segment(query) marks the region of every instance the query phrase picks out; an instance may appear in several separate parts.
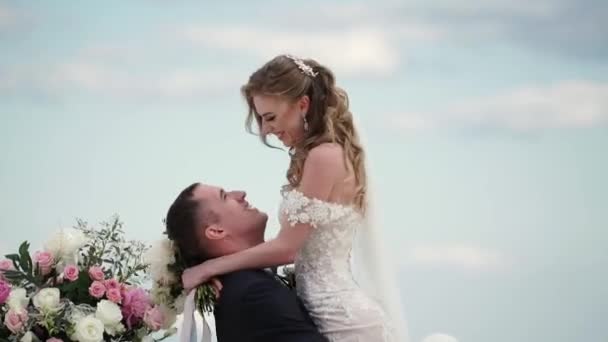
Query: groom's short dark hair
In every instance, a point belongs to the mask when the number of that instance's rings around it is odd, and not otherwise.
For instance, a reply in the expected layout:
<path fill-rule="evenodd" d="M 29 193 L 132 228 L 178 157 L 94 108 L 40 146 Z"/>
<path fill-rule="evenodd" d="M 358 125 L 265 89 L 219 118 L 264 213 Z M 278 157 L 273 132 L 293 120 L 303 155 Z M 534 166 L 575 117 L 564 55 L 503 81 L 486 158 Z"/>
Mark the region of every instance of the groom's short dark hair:
<path fill-rule="evenodd" d="M 187 267 L 193 266 L 203 262 L 209 258 L 205 242 L 201 245 L 196 234 L 197 229 L 202 226 L 205 227 L 217 220 L 217 215 L 209 209 L 204 207 L 204 203 L 194 198 L 194 191 L 201 183 L 193 183 L 181 191 L 168 210 L 165 222 L 168 238 L 174 241 L 183 260 Z"/>

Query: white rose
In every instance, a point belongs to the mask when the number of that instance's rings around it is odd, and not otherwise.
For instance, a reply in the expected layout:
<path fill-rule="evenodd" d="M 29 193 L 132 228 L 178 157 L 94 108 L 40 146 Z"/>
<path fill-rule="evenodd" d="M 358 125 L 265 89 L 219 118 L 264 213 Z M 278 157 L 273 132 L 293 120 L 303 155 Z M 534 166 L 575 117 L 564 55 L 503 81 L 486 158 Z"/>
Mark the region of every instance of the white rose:
<path fill-rule="evenodd" d="M 70 316 L 69 314 L 68 320 L 71 324 L 75 325 L 87 315 L 80 310 L 73 310 L 71 314 Z"/>
<path fill-rule="evenodd" d="M 20 342 L 32 342 L 39 341 L 39 339 L 30 331 L 28 331 L 20 340 Z"/>
<path fill-rule="evenodd" d="M 10 309 L 14 310 L 18 310 L 27 307 L 28 303 L 29 303 L 29 299 L 27 296 L 26 290 L 22 288 L 17 288 L 12 290 L 7 300 L 7 304 L 9 308 Z"/>
<path fill-rule="evenodd" d="M 126 331 L 125 326 L 121 323 L 118 324 L 112 327 L 105 327 L 105 332 L 111 336 L 116 336 L 117 334 L 121 334 L 125 332 Z"/>
<path fill-rule="evenodd" d="M 155 340 L 154 338 L 149 335 L 147 335 L 142 338 L 141 342 L 154 342 Z"/>
<path fill-rule="evenodd" d="M 107 333 L 112 335 L 119 330 L 118 326 L 123 318 L 120 307 L 116 304 L 110 301 L 106 300 L 101 300 L 97 305 L 95 317 L 101 321 L 105 327 Z"/>
<path fill-rule="evenodd" d="M 73 338 L 78 341 L 83 342 L 99 342 L 103 341 L 104 325 L 100 320 L 91 315 L 85 317 L 78 322 L 75 327 L 75 332 Z"/>
<path fill-rule="evenodd" d="M 60 293 L 59 289 L 55 288 L 44 288 L 37 293 L 33 298 L 33 302 L 34 306 L 40 310 L 50 311 L 54 310 L 58 308 L 60 303 Z"/>

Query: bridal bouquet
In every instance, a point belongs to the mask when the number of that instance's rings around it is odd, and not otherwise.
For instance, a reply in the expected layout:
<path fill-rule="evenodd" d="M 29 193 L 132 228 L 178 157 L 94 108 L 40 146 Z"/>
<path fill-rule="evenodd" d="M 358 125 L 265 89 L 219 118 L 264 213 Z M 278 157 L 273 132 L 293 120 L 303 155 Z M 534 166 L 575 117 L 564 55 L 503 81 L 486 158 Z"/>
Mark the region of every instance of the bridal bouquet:
<path fill-rule="evenodd" d="M 165 238 L 155 242 L 144 256 L 144 261 L 150 268 L 150 272 L 153 282 L 151 293 L 152 301 L 157 305 L 169 308 L 174 313 L 179 314 L 183 313 L 185 301 L 187 294 L 182 286 L 181 276 L 186 266 L 181 258 L 178 250 L 173 241 L 167 238 Z M 197 309 L 202 313 L 208 313 L 212 312 L 216 301 L 215 292 L 210 284 L 206 284 L 199 286 L 196 290 L 196 299 Z"/>
<path fill-rule="evenodd" d="M 181 278 L 183 272 L 186 267 L 174 242 L 168 238 L 164 238 L 155 242 L 144 256 L 145 263 L 150 267 L 150 272 L 153 282 L 151 293 L 152 301 L 157 305 L 169 308 L 173 313 L 180 314 L 183 312 L 185 301 L 187 294 L 182 287 Z M 213 312 L 216 302 L 216 293 L 213 287 L 209 282 L 200 286 L 196 289 L 195 302 L 197 309 L 201 314 Z M 283 266 L 278 271 L 274 268 L 273 272 L 278 280 L 291 289 L 295 289 L 295 278 L 293 266 Z"/>
<path fill-rule="evenodd" d="M 31 255 L 28 241 L 21 243 L 17 253 L 6 255 L 6 259 L 0 259 L 0 341 L 45 341 L 49 342 L 70 341 L 92 342 L 103 341 L 155 341 L 152 335 L 161 330 L 166 330 L 159 340 L 166 338 L 176 331 L 169 329 L 175 321 L 175 312 L 168 307 L 154 304 L 149 293 L 141 286 L 149 266 L 142 262 L 142 258 L 148 247 L 141 242 L 125 240 L 121 222 L 115 216 L 110 222 L 101 224 L 101 229 L 89 228 L 86 222 L 79 220 L 76 227 L 59 231 L 46 242 L 43 247 Z"/>

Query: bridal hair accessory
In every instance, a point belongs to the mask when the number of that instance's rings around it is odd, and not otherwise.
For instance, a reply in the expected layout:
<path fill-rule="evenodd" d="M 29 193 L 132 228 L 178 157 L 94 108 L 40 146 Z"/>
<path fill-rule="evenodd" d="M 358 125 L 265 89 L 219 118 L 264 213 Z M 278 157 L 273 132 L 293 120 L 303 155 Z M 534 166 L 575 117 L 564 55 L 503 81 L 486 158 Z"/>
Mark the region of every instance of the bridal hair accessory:
<path fill-rule="evenodd" d="M 303 73 L 309 76 L 314 78 L 318 73 L 313 71 L 313 68 L 305 63 L 304 62 L 304 61 L 294 56 L 290 55 L 285 55 L 285 56 L 293 61 Z"/>

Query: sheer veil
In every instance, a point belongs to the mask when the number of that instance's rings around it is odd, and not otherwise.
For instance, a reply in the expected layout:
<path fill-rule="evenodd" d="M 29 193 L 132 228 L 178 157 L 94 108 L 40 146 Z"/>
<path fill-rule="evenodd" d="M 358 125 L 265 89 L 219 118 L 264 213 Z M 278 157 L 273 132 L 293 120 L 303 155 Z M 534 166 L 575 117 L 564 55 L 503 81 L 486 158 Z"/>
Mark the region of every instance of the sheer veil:
<path fill-rule="evenodd" d="M 355 279 L 365 292 L 380 304 L 386 315 L 387 323 L 391 330 L 391 342 L 410 342 L 409 334 L 396 277 L 398 272 L 394 259 L 389 256 L 385 243 L 385 232 L 387 227 L 382 223 L 382 217 L 379 213 L 380 205 L 374 185 L 376 185 L 370 158 L 370 145 L 363 132 L 363 127 L 353 116 L 354 125 L 365 152 L 365 163 L 367 178 L 367 206 L 364 225 L 357 232 L 354 243 L 351 264 Z"/>

